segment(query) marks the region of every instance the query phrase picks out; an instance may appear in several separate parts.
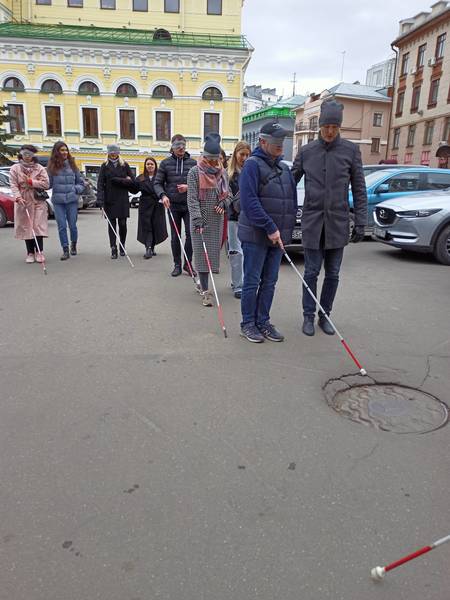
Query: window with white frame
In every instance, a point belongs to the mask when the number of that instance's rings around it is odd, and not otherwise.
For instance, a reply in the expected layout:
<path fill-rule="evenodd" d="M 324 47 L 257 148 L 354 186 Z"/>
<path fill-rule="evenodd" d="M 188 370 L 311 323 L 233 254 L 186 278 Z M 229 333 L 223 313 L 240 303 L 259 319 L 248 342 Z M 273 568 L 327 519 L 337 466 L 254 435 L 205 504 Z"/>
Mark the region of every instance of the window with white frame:
<path fill-rule="evenodd" d="M 82 122 L 83 138 L 98 138 L 98 109 L 94 107 L 82 107 Z"/>
<path fill-rule="evenodd" d="M 44 107 L 45 111 L 45 117 L 46 131 L 48 136 L 62 136 L 62 131 L 61 108 L 58 106 L 49 105 Z"/>
<path fill-rule="evenodd" d="M 383 113 L 377 112 L 375 112 L 373 116 L 373 126 L 376 127 L 381 127 L 382 125 L 382 123 Z"/>
<path fill-rule="evenodd" d="M 170 141 L 171 137 L 171 112 L 167 111 L 155 111 L 155 135 L 157 141 Z"/>
<path fill-rule="evenodd" d="M 207 14 L 210 15 L 222 15 L 222 0 L 207 0 Z"/>
<path fill-rule="evenodd" d="M 24 108 L 22 104 L 7 104 L 10 119 L 9 124 L 10 133 L 16 135 L 25 133 L 25 123 Z"/>
<path fill-rule="evenodd" d="M 203 116 L 203 138 L 204 140 L 209 133 L 220 133 L 220 114 L 211 112 L 205 112 Z"/>
<path fill-rule="evenodd" d="M 135 111 L 132 109 L 119 109 L 119 117 L 120 139 L 129 139 L 134 140 L 136 132 L 135 121 Z"/>

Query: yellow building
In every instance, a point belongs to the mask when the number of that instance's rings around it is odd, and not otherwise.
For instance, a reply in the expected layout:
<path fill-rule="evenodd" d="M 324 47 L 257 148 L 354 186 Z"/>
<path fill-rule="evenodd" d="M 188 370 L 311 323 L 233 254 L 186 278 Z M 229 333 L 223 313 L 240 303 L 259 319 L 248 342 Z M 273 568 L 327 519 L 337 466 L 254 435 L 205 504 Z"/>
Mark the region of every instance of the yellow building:
<path fill-rule="evenodd" d="M 230 152 L 241 136 L 241 120 L 243 77 L 253 49 L 241 34 L 241 16 L 243 0 L 0 0 L 0 104 L 8 105 L 12 120 L 7 126 L 14 137 L 7 144 L 17 147 L 25 143 L 33 143 L 46 155 L 57 140 L 65 140 L 83 171 L 95 173 L 105 157 L 107 144 L 114 142 L 121 146 L 123 158 L 135 169 L 140 169 L 145 155 L 151 154 L 159 158 L 166 156 L 170 147 L 170 136 L 180 132 L 188 139 L 188 149 L 194 156 L 199 155 L 204 137 L 210 131 L 220 131 L 226 151 Z"/>

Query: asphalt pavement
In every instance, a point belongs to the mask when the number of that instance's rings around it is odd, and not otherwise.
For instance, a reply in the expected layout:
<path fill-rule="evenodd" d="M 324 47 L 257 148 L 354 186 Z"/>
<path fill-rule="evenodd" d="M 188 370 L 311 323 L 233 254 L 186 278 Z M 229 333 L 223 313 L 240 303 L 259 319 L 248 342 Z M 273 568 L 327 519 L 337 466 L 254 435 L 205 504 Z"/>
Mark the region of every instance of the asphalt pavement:
<path fill-rule="evenodd" d="M 79 255 L 61 263 L 55 222 L 50 222 L 50 238 L 46 241 L 47 277 L 38 264 L 25 265 L 25 244 L 14 239 L 12 226 L 0 230 L 0 550 L 0 598 L 6 600 L 388 600 L 448 600 L 450 587 L 450 544 L 388 574 L 380 585 L 370 581 L 370 568 L 390 562 L 450 532 L 449 471 L 449 426 L 427 434 L 393 434 L 352 422 L 329 408 L 322 387 L 331 379 L 357 371 L 337 339 L 319 332 L 311 339 L 300 334 L 300 283 L 287 263 L 282 265 L 271 319 L 287 337 L 284 343 L 251 344 L 239 337 L 240 306 L 230 290 L 229 266 L 224 255 L 217 283 L 229 336 L 223 339 L 215 309 L 203 307 L 189 277 L 170 278 L 171 258 L 169 242 L 158 247 L 158 256 L 143 261 L 143 248 L 136 240 L 137 211 L 133 209 L 127 246 L 135 269 L 124 259 L 110 260 L 105 223 L 96 209 L 79 213 Z M 427 391 L 450 405 L 450 269 L 425 256 L 411 256 L 369 240 L 346 248 L 340 287 L 332 316 L 370 376 L 381 382 L 401 383 Z M 295 255 L 295 264 L 302 270 L 302 255 Z"/>

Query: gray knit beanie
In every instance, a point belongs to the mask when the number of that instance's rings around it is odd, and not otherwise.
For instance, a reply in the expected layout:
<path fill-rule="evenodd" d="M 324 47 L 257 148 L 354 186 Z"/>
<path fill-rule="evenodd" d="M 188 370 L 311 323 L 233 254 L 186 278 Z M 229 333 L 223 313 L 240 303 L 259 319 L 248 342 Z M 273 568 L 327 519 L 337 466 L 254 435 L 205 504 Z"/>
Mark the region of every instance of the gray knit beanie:
<path fill-rule="evenodd" d="M 205 142 L 204 146 L 203 155 L 206 158 L 215 159 L 219 159 L 221 155 L 221 144 L 220 146 L 221 136 L 217 133 L 209 133 L 205 138 Z"/>
<path fill-rule="evenodd" d="M 319 126 L 332 125 L 336 125 L 340 127 L 342 125 L 343 117 L 343 105 L 333 100 L 323 102 L 321 109 L 319 121 Z"/>
<path fill-rule="evenodd" d="M 109 144 L 111 145 L 107 145 L 107 153 L 109 154 L 113 153 L 118 154 L 120 154 L 120 147 L 116 144 Z"/>

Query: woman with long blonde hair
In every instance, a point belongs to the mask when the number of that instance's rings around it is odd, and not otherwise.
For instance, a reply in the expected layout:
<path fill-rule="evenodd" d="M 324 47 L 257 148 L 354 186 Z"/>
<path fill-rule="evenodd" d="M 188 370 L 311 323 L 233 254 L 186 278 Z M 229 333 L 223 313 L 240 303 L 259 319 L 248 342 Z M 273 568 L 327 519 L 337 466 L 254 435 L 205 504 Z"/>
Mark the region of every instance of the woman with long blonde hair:
<path fill-rule="evenodd" d="M 235 298 L 240 299 L 241 295 L 243 278 L 243 255 L 240 241 L 238 237 L 238 221 L 240 209 L 239 177 L 244 164 L 251 152 L 250 145 L 244 141 L 240 141 L 236 146 L 233 152 L 228 169 L 229 183 L 228 214 L 228 252 L 231 270 L 232 287 Z"/>

